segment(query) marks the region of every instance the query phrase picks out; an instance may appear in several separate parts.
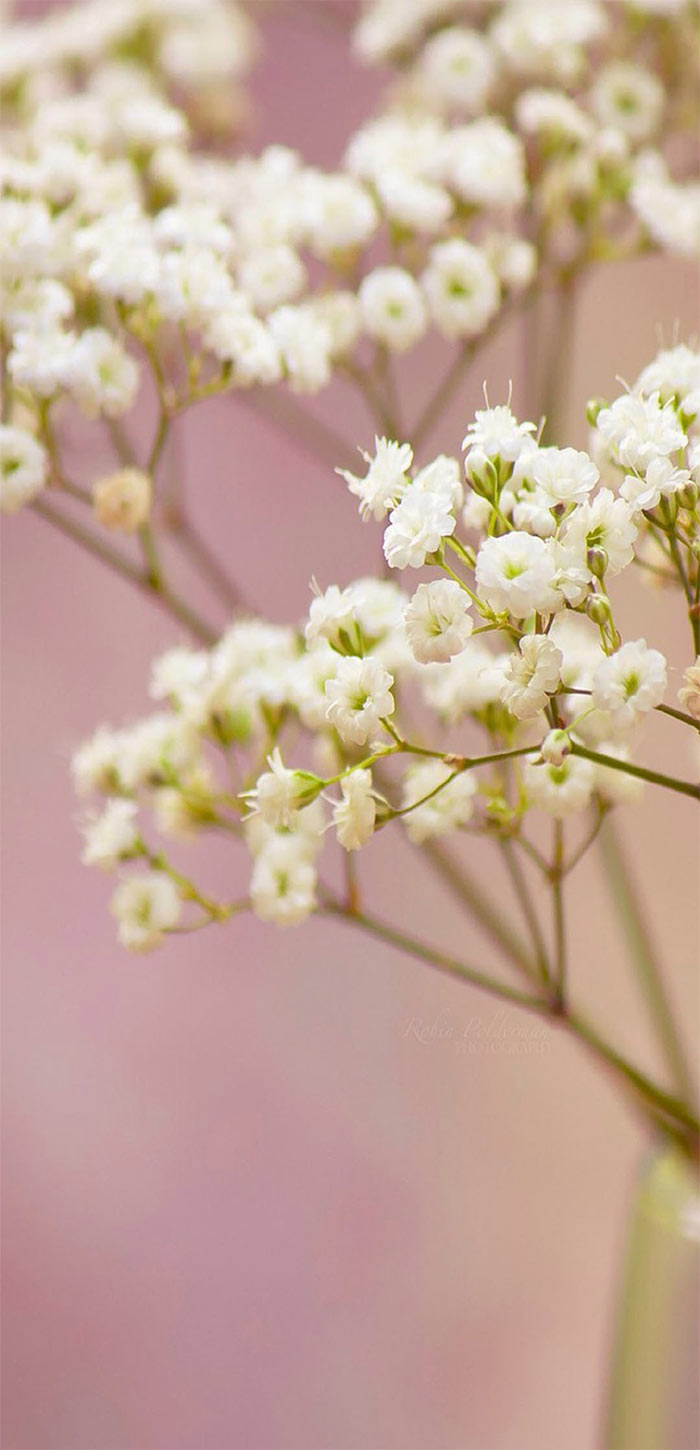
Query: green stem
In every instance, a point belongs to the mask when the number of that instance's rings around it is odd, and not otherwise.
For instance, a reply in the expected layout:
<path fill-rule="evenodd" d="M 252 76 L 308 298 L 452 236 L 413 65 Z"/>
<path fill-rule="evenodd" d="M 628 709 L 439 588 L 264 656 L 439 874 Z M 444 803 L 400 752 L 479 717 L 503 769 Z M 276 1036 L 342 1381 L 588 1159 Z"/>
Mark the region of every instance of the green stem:
<path fill-rule="evenodd" d="M 552 868 L 550 872 L 554 909 L 555 943 L 555 981 L 558 1000 L 564 1004 L 566 997 L 566 941 L 563 894 L 564 848 L 563 824 L 559 819 L 554 822 L 554 848 Z"/>
<path fill-rule="evenodd" d="M 601 847 L 609 887 L 626 931 L 627 939 L 636 967 L 642 990 L 660 1043 L 677 1089 L 688 1102 L 693 1100 L 693 1086 L 691 1076 L 669 1003 L 661 969 L 655 954 L 649 929 L 633 878 L 612 820 L 608 819 L 601 833 Z"/>
<path fill-rule="evenodd" d="M 615 769 L 638 778 L 667 788 L 700 801 L 700 785 L 690 782 L 683 781 L 656 771 L 590 750 L 574 742 L 571 742 L 571 753 L 599 765 Z"/>
<path fill-rule="evenodd" d="M 561 276 L 555 296 L 556 314 L 552 330 L 542 411 L 545 421 L 541 437 L 543 444 L 561 443 L 567 408 L 574 342 L 575 322 L 576 276 L 572 273 Z"/>
<path fill-rule="evenodd" d="M 319 914 L 333 916 L 365 930 L 382 940 L 452 976 L 468 982 L 500 998 L 542 1012 L 548 1010 L 546 1002 L 539 998 L 503 983 L 443 952 L 363 912 L 352 912 L 334 903 L 328 903 Z"/>
<path fill-rule="evenodd" d="M 38 498 L 30 505 L 35 513 L 109 567 L 159 603 L 170 615 L 183 624 L 194 638 L 206 645 L 211 645 L 216 641 L 217 633 L 178 595 L 162 581 L 156 586 L 147 573 L 109 544 L 75 521 L 62 514 L 43 498 Z"/>
<path fill-rule="evenodd" d="M 531 936 L 539 969 L 539 975 L 543 983 L 548 983 L 550 978 L 547 948 L 536 911 L 532 901 L 526 880 L 512 842 L 506 839 L 499 839 L 499 845 L 509 874 Z"/>

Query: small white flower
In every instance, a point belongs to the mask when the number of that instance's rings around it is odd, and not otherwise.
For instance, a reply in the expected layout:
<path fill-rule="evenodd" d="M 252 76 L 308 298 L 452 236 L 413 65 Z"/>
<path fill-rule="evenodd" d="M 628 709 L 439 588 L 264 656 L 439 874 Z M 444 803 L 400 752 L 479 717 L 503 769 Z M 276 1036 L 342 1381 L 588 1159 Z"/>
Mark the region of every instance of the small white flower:
<path fill-rule="evenodd" d="M 440 455 L 416 473 L 412 485 L 412 492 L 428 492 L 441 496 L 452 511 L 458 509 L 462 506 L 464 494 L 460 465 L 457 459 L 444 455 Z"/>
<path fill-rule="evenodd" d="M 507 462 L 514 462 L 522 452 L 534 451 L 537 446 L 531 435 L 536 432 L 536 424 L 529 422 L 519 423 L 508 405 L 498 405 L 476 411 L 473 423 L 469 424 L 462 445 L 463 450 L 477 449 L 482 454 L 491 459 L 501 459 Z"/>
<path fill-rule="evenodd" d="M 292 387 L 298 391 L 315 392 L 325 386 L 330 378 L 331 339 L 329 330 L 322 318 L 310 305 L 290 305 L 276 308 L 267 319 L 272 336 L 279 348 Z"/>
<path fill-rule="evenodd" d="M 456 723 L 469 713 L 482 711 L 486 706 L 500 703 L 509 654 L 504 653 L 496 656 L 477 638 L 471 638 L 463 650 L 448 662 L 427 665 L 421 675 L 420 682 L 426 702 L 448 723 Z"/>
<path fill-rule="evenodd" d="M 322 594 L 318 591 L 310 604 L 308 620 L 305 629 L 305 638 L 308 645 L 312 645 L 319 640 L 326 640 L 337 652 L 345 654 L 359 654 L 363 653 L 361 634 L 355 610 L 356 593 L 352 587 L 341 590 L 338 586 L 332 585 Z"/>
<path fill-rule="evenodd" d="M 423 275 L 422 283 L 433 320 L 447 337 L 473 337 L 482 332 L 500 307 L 500 289 L 498 279 L 484 252 L 472 244 L 457 238 L 434 246 L 429 254 L 429 265 Z"/>
<path fill-rule="evenodd" d="M 661 406 L 657 393 L 645 398 L 632 394 L 624 394 L 607 407 L 601 410 L 596 420 L 596 429 L 615 460 L 625 467 L 642 472 L 657 455 L 669 455 L 686 445 L 687 440 L 671 402 Z"/>
<path fill-rule="evenodd" d="M 616 728 L 634 724 L 638 719 L 663 701 L 667 683 L 666 659 L 659 651 L 647 647 L 645 639 L 628 642 L 598 665 L 593 678 L 592 702 L 596 707 L 609 713 Z"/>
<path fill-rule="evenodd" d="M 694 663 L 686 668 L 683 677 L 683 684 L 678 693 L 678 698 L 681 708 L 700 722 L 700 655 L 698 655 Z"/>
<path fill-rule="evenodd" d="M 637 473 L 626 475 L 619 492 L 635 511 L 640 511 L 654 509 L 662 497 L 668 498 L 690 481 L 690 472 L 685 469 L 676 468 L 667 456 L 660 456 L 652 459 L 646 470 L 645 476 L 641 477 Z"/>
<path fill-rule="evenodd" d="M 315 905 L 316 870 L 308 857 L 304 843 L 295 834 L 272 837 L 264 846 L 254 863 L 250 889 L 251 903 L 256 915 L 263 921 L 271 921 L 281 926 L 297 925 L 308 917 Z"/>
<path fill-rule="evenodd" d="M 700 352 L 683 344 L 678 344 L 674 347 L 661 351 L 653 361 L 640 373 L 634 391 L 646 396 L 657 392 L 661 403 L 676 400 L 685 412 L 685 399 L 700 394 Z"/>
<path fill-rule="evenodd" d="M 149 518 L 152 502 L 152 483 L 149 475 L 139 468 L 127 467 L 107 476 L 97 479 L 92 487 L 93 504 L 96 516 L 101 524 L 108 529 L 131 533 L 136 532 Z"/>
<path fill-rule="evenodd" d="M 437 835 L 445 834 L 466 824 L 472 816 L 477 785 L 474 775 L 468 771 L 462 771 L 449 780 L 454 771 L 441 760 L 427 760 L 410 767 L 405 776 L 403 785 L 402 808 L 413 807 L 404 817 L 405 827 L 410 839 L 417 844 Z"/>
<path fill-rule="evenodd" d="M 79 337 L 66 360 L 64 371 L 64 379 L 82 409 L 90 416 L 102 413 L 111 418 L 119 417 L 130 409 L 135 400 L 139 384 L 139 367 L 115 336 L 103 328 L 96 327 L 87 330 Z"/>
<path fill-rule="evenodd" d="M 410 488 L 400 503 L 391 511 L 389 524 L 385 531 L 383 545 L 384 556 L 391 568 L 421 567 L 429 556 L 438 549 L 443 538 L 450 536 L 456 527 L 456 521 L 449 504 L 441 494 Z"/>
<path fill-rule="evenodd" d="M 607 556 L 607 572 L 615 574 L 626 568 L 633 558 L 635 540 L 638 530 L 638 521 L 635 512 L 626 498 L 616 498 L 609 489 L 602 488 L 592 500 L 586 500 L 576 508 L 564 529 L 561 540 L 565 550 L 577 559 L 581 568 L 586 569 L 588 550 L 595 548 L 603 549 Z"/>
<path fill-rule="evenodd" d="M 548 732 L 541 744 L 540 751 L 543 760 L 548 764 L 560 767 L 571 751 L 571 745 L 568 734 L 563 729 L 553 729 Z"/>
<path fill-rule="evenodd" d="M 391 351 L 400 353 L 413 346 L 426 330 L 428 319 L 424 300 L 421 291 L 411 274 L 399 267 L 388 266 L 375 269 L 364 278 L 359 289 L 359 300 L 364 326 L 369 335 L 386 345 Z"/>
<path fill-rule="evenodd" d="M 476 581 L 478 594 L 495 613 L 508 613 L 515 619 L 523 619 L 534 610 L 546 614 L 557 608 L 561 601 L 554 586 L 555 568 L 553 556 L 545 541 L 521 531 L 514 531 L 502 536 L 484 539 L 478 552 L 476 564 Z"/>
<path fill-rule="evenodd" d="M 534 717 L 547 703 L 548 696 L 556 692 L 560 682 L 563 654 L 545 635 L 526 635 L 519 641 L 518 652 L 511 655 L 507 667 L 502 700 L 511 713 L 521 720 Z"/>
<path fill-rule="evenodd" d="M 440 30 L 429 38 L 422 51 L 420 61 L 421 76 L 429 95 L 445 106 L 463 114 L 476 114 L 484 109 L 497 74 L 493 51 L 488 41 L 474 29 L 455 25 Z"/>
<path fill-rule="evenodd" d="M 138 808 L 134 802 L 121 798 L 116 798 L 109 801 L 100 815 L 86 823 L 83 827 L 85 845 L 81 857 L 83 864 L 90 866 L 95 865 L 106 871 L 113 869 L 119 860 L 123 859 L 132 852 L 138 839 L 138 833 L 135 823 Z"/>
<path fill-rule="evenodd" d="M 367 769 L 358 769 L 340 779 L 341 800 L 333 805 L 333 821 L 336 827 L 338 842 L 348 851 L 361 848 L 373 834 L 376 814 L 376 805 L 374 796 L 371 771 Z"/>
<path fill-rule="evenodd" d="M 493 117 L 483 117 L 466 125 L 454 128 L 449 132 L 446 143 L 446 176 L 450 185 L 462 200 L 475 205 L 504 208 L 520 207 L 526 196 L 525 158 L 521 141 L 500 120 Z"/>
<path fill-rule="evenodd" d="M 404 494 L 410 483 L 407 473 L 413 458 L 413 451 L 409 444 L 401 444 L 382 438 L 375 438 L 375 453 L 374 458 L 362 450 L 362 455 L 369 467 L 365 477 L 356 476 L 346 470 L 337 470 L 345 480 L 351 493 L 360 500 L 360 512 L 364 520 L 372 516 L 378 521 L 382 519 Z"/>
<path fill-rule="evenodd" d="M 247 294 L 253 307 L 267 311 L 294 300 L 303 290 L 306 283 L 306 270 L 297 252 L 289 244 L 280 242 L 251 252 L 241 262 L 238 269 L 238 283 Z"/>
<path fill-rule="evenodd" d="M 415 658 L 421 663 L 447 660 L 461 651 L 472 632 L 473 623 L 469 613 L 469 598 L 457 582 L 448 578 L 420 584 L 404 612 L 406 633 Z"/>
<path fill-rule="evenodd" d="M 279 748 L 275 747 L 267 759 L 270 769 L 259 776 L 254 789 L 241 793 L 252 814 L 259 813 L 265 822 L 276 829 L 293 828 L 298 810 L 310 802 L 318 792 L 321 782 L 309 773 L 288 768 L 284 765 Z"/>
<path fill-rule="evenodd" d="M 134 951 L 147 951 L 161 944 L 165 932 L 176 926 L 181 914 L 181 900 L 177 887 L 170 877 L 160 872 L 150 872 L 126 880 L 120 884 L 113 896 L 110 909 L 117 919 L 119 941 L 127 948 Z"/>
<path fill-rule="evenodd" d="M 325 690 L 328 703 L 326 712 L 328 721 L 333 725 L 345 743 L 364 744 L 378 729 L 382 719 L 394 713 L 395 703 L 392 693 L 393 677 L 376 660 L 347 657 L 339 660 L 335 675 L 326 681 Z"/>
<path fill-rule="evenodd" d="M 641 143 L 657 130 L 663 113 L 665 97 L 663 85 L 659 78 L 646 68 L 629 61 L 621 60 L 604 66 L 598 73 L 590 93 L 590 102 L 594 113 L 602 126 L 615 128 L 621 131 L 634 143 Z"/>
<path fill-rule="evenodd" d="M 595 772 L 591 761 L 572 755 L 567 755 L 561 764 L 542 764 L 528 761 L 523 772 L 523 779 L 528 796 L 534 805 L 541 807 L 556 818 L 563 818 L 588 806 L 595 783 Z"/>
<path fill-rule="evenodd" d="M 45 450 L 32 436 L 23 429 L 12 425 L 0 424 L 0 508 L 3 512 L 12 513 L 16 512 L 38 494 L 46 481 L 47 463 Z"/>

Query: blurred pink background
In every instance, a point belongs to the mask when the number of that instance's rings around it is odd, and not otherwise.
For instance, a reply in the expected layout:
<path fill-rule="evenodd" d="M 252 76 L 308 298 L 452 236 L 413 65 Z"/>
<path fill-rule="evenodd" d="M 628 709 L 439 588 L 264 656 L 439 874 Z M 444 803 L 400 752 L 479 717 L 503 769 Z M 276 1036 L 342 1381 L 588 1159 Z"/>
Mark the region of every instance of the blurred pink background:
<path fill-rule="evenodd" d="M 144 960 L 117 947 L 107 905 L 113 883 L 81 867 L 68 765 L 71 749 L 104 718 L 114 723 L 144 712 L 150 658 L 181 636 L 167 618 L 28 513 L 3 528 L 4 652 L 4 1445 L 7 1450 L 446 1450 L 587 1450 L 596 1440 L 628 1201 L 646 1139 L 619 1097 L 576 1046 L 544 1028 L 535 1050 L 514 1036 L 524 1019 L 378 944 L 320 922 L 283 934 L 250 920 L 179 942 Z M 178 439 L 196 520 L 251 599 L 273 618 L 293 621 L 305 611 L 310 576 L 343 583 L 375 562 L 378 532 L 357 522 L 354 504 L 330 470 L 303 458 L 233 397 L 207 406 Z M 331 165 L 377 93 L 377 77 L 350 69 L 337 40 L 315 26 L 310 0 L 297 21 L 279 3 L 266 23 L 267 50 L 254 84 L 253 146 L 278 138 Z M 655 260 L 591 278 L 581 299 L 572 392 L 572 440 L 585 444 L 584 399 L 613 389 L 616 372 L 631 380 L 679 318 L 684 336 L 698 327 L 697 279 L 691 268 Z M 692 1050 L 697 1051 L 697 835 L 692 804 L 651 789 L 625 816 L 625 833 Z M 659 1066 L 595 853 L 579 870 L 573 896 L 574 978 L 580 998 L 634 1055 Z M 487 965 L 493 956 L 409 850 L 387 832 L 359 862 L 370 899 L 384 914 Z M 453 408 L 438 445 L 455 452 L 486 375 L 494 402 L 514 376 L 518 405 L 522 346 L 514 329 L 491 348 Z M 676 666 L 688 662 L 669 599 L 640 591 L 625 601 L 625 626 L 663 646 Z M 317 405 L 354 443 L 369 444 L 373 429 L 361 407 L 330 394 Z M 434 379 L 431 345 L 402 370 L 408 420 Z M 678 772 L 692 775 L 698 765 L 680 727 L 672 742 Z M 667 729 L 650 736 L 647 759 L 661 761 Z M 473 844 L 474 867 L 483 871 L 485 850 Z"/>

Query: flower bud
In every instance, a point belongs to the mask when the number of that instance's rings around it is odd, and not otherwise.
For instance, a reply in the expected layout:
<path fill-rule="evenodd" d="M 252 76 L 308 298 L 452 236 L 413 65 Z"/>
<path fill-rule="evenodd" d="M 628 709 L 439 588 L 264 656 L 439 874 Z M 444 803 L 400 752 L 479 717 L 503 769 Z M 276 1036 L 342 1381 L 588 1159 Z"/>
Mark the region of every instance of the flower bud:
<path fill-rule="evenodd" d="M 593 575 L 602 581 L 608 566 L 609 560 L 607 552 L 601 545 L 591 546 L 587 551 L 587 565 Z"/>
<path fill-rule="evenodd" d="M 593 398 L 587 403 L 586 410 L 586 414 L 588 421 L 591 426 L 595 426 L 600 412 L 608 406 L 607 402 L 603 399 L 599 398 Z"/>
<path fill-rule="evenodd" d="M 681 508 L 693 511 L 696 507 L 700 494 L 700 490 L 696 482 L 690 481 L 677 490 L 676 495 L 677 502 Z"/>
<path fill-rule="evenodd" d="M 610 602 L 606 595 L 602 594 L 593 594 L 588 597 L 586 604 L 586 613 L 593 623 L 599 626 L 603 626 L 611 621 L 611 611 Z"/>
<path fill-rule="evenodd" d="M 571 743 L 567 732 L 561 729 L 555 729 L 550 731 L 543 741 L 541 747 L 541 757 L 545 763 L 556 766 L 562 765 L 566 757 L 571 751 Z"/>
<path fill-rule="evenodd" d="M 92 489 L 93 503 L 96 516 L 101 524 L 111 530 L 133 533 L 146 523 L 150 515 L 152 500 L 152 485 L 149 476 L 139 468 L 127 467 L 95 481 Z"/>

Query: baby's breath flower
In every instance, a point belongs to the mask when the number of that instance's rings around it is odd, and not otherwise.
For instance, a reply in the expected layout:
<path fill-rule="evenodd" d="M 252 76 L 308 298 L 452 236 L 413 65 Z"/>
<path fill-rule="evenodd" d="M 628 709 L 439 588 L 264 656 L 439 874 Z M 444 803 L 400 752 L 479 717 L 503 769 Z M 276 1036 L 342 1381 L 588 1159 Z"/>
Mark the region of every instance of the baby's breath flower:
<path fill-rule="evenodd" d="M 449 504 L 441 494 L 430 491 L 421 491 L 411 488 L 400 502 L 391 512 L 389 524 L 384 534 L 383 551 L 390 568 L 420 567 L 426 562 L 426 558 L 438 549 L 443 538 L 448 537 L 454 532 L 456 521 Z"/>
<path fill-rule="evenodd" d="M 393 678 L 376 660 L 348 657 L 339 659 L 335 674 L 326 681 L 327 718 L 337 731 L 344 742 L 351 744 L 365 744 L 378 729 L 382 720 L 395 712 L 395 702 L 392 694 Z"/>
<path fill-rule="evenodd" d="M 448 660 L 463 649 L 473 629 L 473 622 L 469 614 L 469 598 L 457 582 L 449 579 L 441 579 L 419 585 L 404 613 L 406 633 L 415 658 L 421 663 Z"/>
<path fill-rule="evenodd" d="M 678 699 L 682 709 L 692 715 L 694 719 L 700 720 L 700 654 L 693 664 L 687 667 L 683 675 L 683 684 L 678 693 Z"/>
<path fill-rule="evenodd" d="M 3 512 L 12 513 L 16 512 L 38 494 L 46 482 L 47 462 L 45 449 L 24 429 L 8 424 L 0 424 L 0 508 Z"/>
<path fill-rule="evenodd" d="M 176 926 L 181 914 L 182 905 L 178 888 L 170 877 L 156 871 L 129 878 L 120 884 L 112 897 L 111 910 L 117 919 L 119 940 L 123 946 L 133 951 L 148 951 L 161 944 L 165 933 Z"/>
<path fill-rule="evenodd" d="M 413 459 L 413 451 L 409 444 L 403 444 L 377 437 L 375 441 L 375 453 L 374 458 L 362 450 L 362 456 L 368 465 L 367 474 L 362 478 L 342 469 L 337 470 L 345 480 L 351 493 L 360 500 L 360 512 L 363 518 L 374 517 L 377 521 L 382 520 L 404 494 L 409 485 L 407 474 Z"/>
<path fill-rule="evenodd" d="M 137 814 L 137 804 L 127 799 L 115 798 L 108 801 L 101 815 L 86 822 L 83 827 L 84 846 L 81 858 L 84 865 L 97 866 L 106 871 L 112 870 L 118 862 L 132 853 L 138 840 L 138 833 L 135 821 Z"/>
<path fill-rule="evenodd" d="M 148 521 L 152 503 L 152 485 L 150 477 L 137 467 L 127 467 L 107 476 L 97 479 L 92 488 L 93 503 L 96 516 L 101 524 L 109 529 L 133 534 Z"/>
<path fill-rule="evenodd" d="M 594 767 L 587 759 L 567 754 L 560 764 L 542 764 L 529 760 L 524 767 L 523 778 L 528 797 L 533 804 L 540 807 L 556 818 L 560 819 L 585 808 L 590 800 L 595 781 Z"/>
<path fill-rule="evenodd" d="M 428 267 L 423 275 L 422 283 L 433 320 L 447 337 L 471 337 L 480 334 L 498 310 L 500 303 L 500 291 L 498 279 L 484 252 L 472 244 L 458 238 L 435 245 L 430 252 Z"/>
<path fill-rule="evenodd" d="M 298 925 L 313 911 L 315 904 L 316 871 L 306 852 L 303 842 L 293 833 L 272 837 L 255 858 L 250 889 L 251 904 L 256 915 L 263 921 L 271 921 L 280 926 Z"/>
<path fill-rule="evenodd" d="M 546 705 L 549 695 L 555 693 L 560 683 L 563 654 L 546 635 L 526 635 L 519 641 L 518 652 L 511 655 L 506 669 L 503 696 L 503 702 L 511 713 L 521 720 L 534 717 Z"/>
<path fill-rule="evenodd" d="M 293 828 L 298 810 L 314 799 L 321 789 L 322 781 L 308 772 L 291 769 L 284 765 L 279 748 L 275 747 L 267 759 L 270 770 L 259 776 L 255 787 L 251 790 L 243 792 L 241 797 L 247 804 L 252 814 L 259 813 L 265 822 L 276 829 Z"/>
<path fill-rule="evenodd" d="M 360 849 L 369 839 L 374 831 L 376 810 L 371 771 L 367 769 L 358 769 L 340 779 L 341 800 L 335 803 L 333 809 L 333 819 L 336 829 L 338 841 L 347 851 Z"/>
<path fill-rule="evenodd" d="M 407 833 L 412 841 L 417 844 L 437 835 L 445 834 L 466 824 L 472 816 L 477 785 L 473 775 L 466 771 L 457 774 L 450 780 L 453 770 L 442 761 L 427 760 L 410 767 L 404 779 L 402 801 L 402 808 L 410 807 L 404 818 Z M 435 791 L 429 800 L 422 799 Z M 424 801 L 419 805 L 414 803 Z"/>
<path fill-rule="evenodd" d="M 369 335 L 383 343 L 392 351 L 400 353 L 413 346 L 427 328 L 427 314 L 424 299 L 416 282 L 409 272 L 397 266 L 379 267 L 368 274 L 361 283 L 358 294 L 364 326 Z"/>
<path fill-rule="evenodd" d="M 592 701 L 599 709 L 609 712 L 614 723 L 627 727 L 663 701 L 667 682 L 666 660 L 659 651 L 647 647 L 645 639 L 624 643 L 617 651 L 599 663 L 593 678 Z"/>
<path fill-rule="evenodd" d="M 479 595 L 489 607 L 497 613 L 508 613 L 515 619 L 523 619 L 534 610 L 547 614 L 559 607 L 560 598 L 554 586 L 555 566 L 553 555 L 544 540 L 521 531 L 514 531 L 502 536 L 485 539 L 478 552 L 476 564 L 476 582 Z"/>

